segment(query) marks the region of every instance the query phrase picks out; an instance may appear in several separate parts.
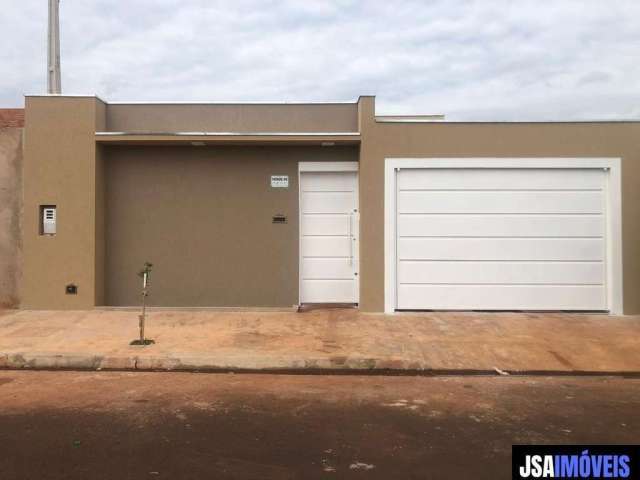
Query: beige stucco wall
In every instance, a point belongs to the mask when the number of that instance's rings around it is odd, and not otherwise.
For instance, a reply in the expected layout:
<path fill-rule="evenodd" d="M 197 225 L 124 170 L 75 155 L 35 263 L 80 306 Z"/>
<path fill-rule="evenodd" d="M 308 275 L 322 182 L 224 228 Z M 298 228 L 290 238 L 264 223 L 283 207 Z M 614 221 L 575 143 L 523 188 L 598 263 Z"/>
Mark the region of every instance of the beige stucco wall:
<path fill-rule="evenodd" d="M 22 184 L 22 141 L 23 129 L 15 127 L 0 127 L 0 308 L 17 307 L 19 303 L 19 287 L 21 276 L 21 259 L 22 255 L 21 234 Z"/>
<path fill-rule="evenodd" d="M 95 149 L 95 168 L 93 177 L 95 182 L 95 197 L 94 201 L 95 221 L 94 229 L 95 247 L 94 278 L 94 305 L 105 305 L 105 257 L 106 253 L 105 236 L 105 224 L 106 220 L 105 205 L 105 149 L 102 145 L 96 144 Z M 106 105 L 101 101 L 97 101 L 95 107 L 95 128 L 97 132 L 106 129 Z"/>
<path fill-rule="evenodd" d="M 548 123 L 453 123 L 441 122 L 421 124 L 411 123 L 375 123 L 373 112 L 374 106 L 373 98 L 367 97 L 361 101 L 361 131 L 362 139 L 360 161 L 361 231 L 361 309 L 369 311 L 380 311 L 384 309 L 384 160 L 390 157 L 620 157 L 622 161 L 622 202 L 624 314 L 640 314 L 640 207 L 640 122 Z"/>
<path fill-rule="evenodd" d="M 108 184 L 104 178 L 109 172 L 109 146 L 96 144 L 95 131 L 106 131 L 109 120 L 119 128 L 134 129 L 142 121 L 141 130 L 192 130 L 271 131 L 284 129 L 293 131 L 342 130 L 353 131 L 357 126 L 357 106 L 353 104 L 232 107 L 226 106 L 202 110 L 203 106 L 140 106 L 119 106 L 131 114 L 117 121 L 108 106 L 95 97 L 66 97 L 32 96 L 26 98 L 27 124 L 25 133 L 24 232 L 24 292 L 22 306 L 26 308 L 61 309 L 81 309 L 109 303 L 137 303 L 115 293 L 118 259 L 109 243 L 114 244 L 111 225 L 108 220 Z M 255 288 L 246 289 L 239 297 L 240 288 L 228 289 L 219 300 L 203 297 L 197 301 L 185 293 L 183 297 L 168 294 L 163 297 L 169 305 L 292 305 L 297 297 L 297 215 L 291 209 L 290 223 L 286 226 L 287 236 L 271 244 L 276 250 L 287 244 L 285 262 L 277 264 L 278 255 L 267 254 L 254 242 L 249 258 L 256 263 L 244 262 L 245 280 L 258 282 Z M 256 198 L 243 185 L 259 170 L 284 164 L 293 181 L 288 195 L 297 199 L 296 182 L 296 162 L 300 160 L 323 159 L 339 160 L 341 148 L 321 149 L 317 142 L 315 149 L 307 150 L 290 146 L 241 148 L 242 152 L 231 156 L 247 163 L 237 165 L 232 162 L 219 189 L 234 187 L 227 192 L 232 204 L 241 204 L 251 198 L 259 219 L 270 218 L 275 212 L 264 215 L 269 204 L 259 191 L 265 183 L 256 184 Z M 226 212 L 231 210 L 236 218 L 227 226 L 247 239 L 260 238 L 262 234 L 250 214 L 245 216 L 221 202 Z M 41 205 L 57 205 L 58 231 L 54 237 L 39 235 L 39 211 Z M 293 273 L 284 284 L 267 281 L 263 271 L 265 266 Z M 243 270 L 236 270 L 241 258 L 221 272 L 237 279 Z M 65 295 L 65 287 L 68 283 L 78 285 L 78 295 Z M 228 237 L 220 250 L 237 248 L 238 242 Z M 177 265 L 166 278 L 179 279 L 184 272 Z M 357 148 L 351 147 L 343 159 L 356 160 Z M 195 278 L 211 277 L 212 270 L 203 269 L 203 275 Z M 158 236 L 156 246 L 162 247 L 164 240 Z M 126 174 L 120 185 L 130 185 Z M 196 259 L 201 252 L 193 251 L 190 258 Z M 123 265 L 132 265 L 125 255 Z M 150 164 L 152 178 L 156 167 Z M 136 286 L 125 291 L 138 291 Z"/>
<path fill-rule="evenodd" d="M 357 132 L 358 108 L 356 103 L 336 103 L 334 104 L 156 104 L 111 104 L 107 106 L 107 130 L 119 132 L 300 132 Z"/>
<path fill-rule="evenodd" d="M 138 147 L 108 147 L 106 154 L 106 305 L 137 305 L 140 301 L 140 280 L 136 274 L 146 260 L 154 264 L 149 304 L 159 306 L 205 306 L 290 307 L 298 302 L 298 161 L 357 161 L 358 151 L 351 147 L 192 147 L 188 146 Z M 289 188 L 271 188 L 270 175 L 289 175 Z M 287 216 L 287 224 L 272 224 L 272 216 L 281 214 Z"/>
<path fill-rule="evenodd" d="M 94 134 L 100 115 L 99 101 L 91 97 L 27 97 L 24 154 L 24 205 L 23 226 L 24 272 L 22 306 L 26 308 L 69 309 L 92 308 L 103 294 L 95 289 L 101 283 L 96 281 L 96 187 L 102 180 L 96 176 L 96 146 Z M 57 205 L 57 235 L 52 237 L 39 235 L 39 205 Z M 72 283 L 78 286 L 78 295 L 65 295 L 65 286 Z"/>

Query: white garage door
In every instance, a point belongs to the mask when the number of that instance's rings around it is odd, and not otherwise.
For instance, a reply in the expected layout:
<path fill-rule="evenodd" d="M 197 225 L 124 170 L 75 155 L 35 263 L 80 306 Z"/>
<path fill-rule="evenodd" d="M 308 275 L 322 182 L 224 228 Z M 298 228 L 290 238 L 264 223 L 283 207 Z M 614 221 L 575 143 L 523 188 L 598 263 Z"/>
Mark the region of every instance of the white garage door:
<path fill-rule="evenodd" d="M 398 309 L 550 310 L 607 310 L 606 265 L 606 172 L 602 169 L 476 169 L 472 168 L 436 169 L 403 168 L 396 172 L 396 305 Z"/>

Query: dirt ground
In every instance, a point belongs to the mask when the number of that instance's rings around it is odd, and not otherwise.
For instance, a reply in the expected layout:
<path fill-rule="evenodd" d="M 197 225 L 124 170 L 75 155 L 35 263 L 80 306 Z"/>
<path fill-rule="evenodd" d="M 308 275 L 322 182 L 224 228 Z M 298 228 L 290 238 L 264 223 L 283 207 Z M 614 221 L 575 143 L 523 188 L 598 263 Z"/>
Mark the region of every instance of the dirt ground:
<path fill-rule="evenodd" d="M 0 479 L 159 479 L 164 478 L 203 479 L 384 478 L 491 479 L 510 478 L 510 456 L 512 443 L 637 443 L 640 436 L 640 379 L 601 377 L 417 377 L 252 375 L 182 373 L 34 372 L 0 371 Z"/>

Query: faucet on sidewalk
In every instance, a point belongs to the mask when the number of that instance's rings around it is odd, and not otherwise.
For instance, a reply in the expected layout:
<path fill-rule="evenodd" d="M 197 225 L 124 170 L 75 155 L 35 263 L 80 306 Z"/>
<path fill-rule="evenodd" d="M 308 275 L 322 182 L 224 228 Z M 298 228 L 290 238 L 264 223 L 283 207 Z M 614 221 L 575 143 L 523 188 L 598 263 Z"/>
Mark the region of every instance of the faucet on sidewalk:
<path fill-rule="evenodd" d="M 144 267 L 138 274 L 143 280 L 142 301 L 142 311 L 139 317 L 139 339 L 131 341 L 129 345 L 146 346 L 156 343 L 154 340 L 145 338 L 146 308 L 146 298 L 149 294 L 148 290 L 150 282 L 150 275 L 153 265 L 149 262 L 145 262 Z"/>

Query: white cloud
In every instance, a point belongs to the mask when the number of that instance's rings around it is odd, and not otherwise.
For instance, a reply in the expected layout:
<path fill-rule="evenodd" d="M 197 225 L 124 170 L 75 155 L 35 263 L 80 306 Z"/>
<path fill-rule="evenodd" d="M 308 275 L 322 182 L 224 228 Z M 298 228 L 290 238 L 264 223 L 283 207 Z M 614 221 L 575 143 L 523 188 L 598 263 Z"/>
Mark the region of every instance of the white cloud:
<path fill-rule="evenodd" d="M 110 100 L 350 100 L 361 94 L 377 94 L 379 113 L 445 113 L 452 119 L 566 119 L 639 117 L 640 105 L 640 29 L 640 2 L 633 0 L 561 0 L 543 3 L 538 0 L 408 0 L 404 1 L 236 0 L 61 0 L 63 91 L 70 93 L 96 93 Z M 5 0 L 0 26 L 5 42 L 0 51 L 0 106 L 22 105 L 22 93 L 45 91 L 46 0 Z"/>

